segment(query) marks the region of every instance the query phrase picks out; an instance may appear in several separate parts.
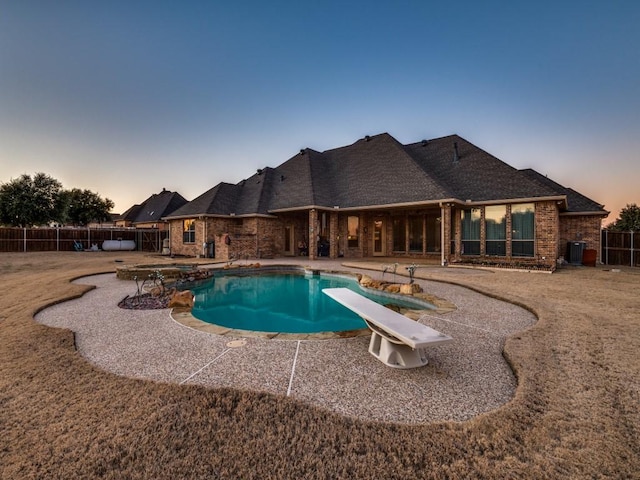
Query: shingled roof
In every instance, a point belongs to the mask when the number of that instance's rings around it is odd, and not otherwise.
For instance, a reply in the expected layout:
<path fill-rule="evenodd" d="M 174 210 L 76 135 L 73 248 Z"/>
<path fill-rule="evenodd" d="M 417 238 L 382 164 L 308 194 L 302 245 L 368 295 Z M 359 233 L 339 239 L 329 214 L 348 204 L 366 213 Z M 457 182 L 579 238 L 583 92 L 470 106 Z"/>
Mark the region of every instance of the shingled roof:
<path fill-rule="evenodd" d="M 154 194 L 148 198 L 141 204 L 137 204 L 128 209 L 127 211 L 117 218 L 117 220 L 124 220 L 133 224 L 158 222 L 162 218 L 172 213 L 177 209 L 188 203 L 188 201 L 178 193 L 164 189 L 159 194 Z"/>
<path fill-rule="evenodd" d="M 169 218 L 206 215 L 266 215 L 289 210 L 338 207 L 345 209 L 437 204 L 442 201 L 461 202 L 491 202 L 556 198 L 563 201 L 567 197 L 570 207 L 590 212 L 605 213 L 601 206 L 572 190 L 555 183 L 541 179 L 528 170 L 517 170 L 457 135 L 404 145 L 387 133 L 362 138 L 350 145 L 321 152 L 306 148 L 275 168 L 267 167 L 235 185 L 222 183 L 172 213 Z"/>
<path fill-rule="evenodd" d="M 590 214 L 599 214 L 610 213 L 605 211 L 603 205 L 599 204 L 593 200 L 570 188 L 565 187 L 532 169 L 525 169 L 520 171 L 533 180 L 550 188 L 558 194 L 567 196 L 567 207 L 564 213 L 571 214 Z"/>

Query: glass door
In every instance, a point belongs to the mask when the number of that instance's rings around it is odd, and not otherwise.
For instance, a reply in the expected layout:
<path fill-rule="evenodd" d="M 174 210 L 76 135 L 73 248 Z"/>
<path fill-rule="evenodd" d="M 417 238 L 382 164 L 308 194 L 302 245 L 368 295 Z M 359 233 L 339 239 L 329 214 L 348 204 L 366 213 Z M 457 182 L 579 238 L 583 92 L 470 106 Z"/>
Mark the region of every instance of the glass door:
<path fill-rule="evenodd" d="M 384 221 L 381 219 L 374 219 L 373 245 L 373 256 L 385 256 L 385 240 L 386 238 L 384 226 Z"/>
<path fill-rule="evenodd" d="M 288 224 L 284 229 L 284 255 L 294 255 L 294 228 Z"/>

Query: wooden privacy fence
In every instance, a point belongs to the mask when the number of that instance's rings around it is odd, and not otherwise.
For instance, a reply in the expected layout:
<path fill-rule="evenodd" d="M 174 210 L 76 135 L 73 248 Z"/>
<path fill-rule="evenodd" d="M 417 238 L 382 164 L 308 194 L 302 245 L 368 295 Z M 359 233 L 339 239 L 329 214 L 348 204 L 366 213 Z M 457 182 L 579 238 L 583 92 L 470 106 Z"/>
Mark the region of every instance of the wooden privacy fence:
<path fill-rule="evenodd" d="M 94 245 L 101 249 L 104 240 L 132 240 L 136 242 L 136 251 L 160 252 L 162 248 L 162 241 L 168 236 L 168 232 L 155 229 L 100 228 L 9 228 L 0 228 L 0 252 L 26 252 L 49 251 L 75 251 L 75 242 L 81 243 L 84 249 L 89 249 Z"/>
<path fill-rule="evenodd" d="M 603 264 L 614 265 L 640 266 L 640 235 L 636 232 L 622 232 L 602 230 L 602 252 L 601 256 Z"/>

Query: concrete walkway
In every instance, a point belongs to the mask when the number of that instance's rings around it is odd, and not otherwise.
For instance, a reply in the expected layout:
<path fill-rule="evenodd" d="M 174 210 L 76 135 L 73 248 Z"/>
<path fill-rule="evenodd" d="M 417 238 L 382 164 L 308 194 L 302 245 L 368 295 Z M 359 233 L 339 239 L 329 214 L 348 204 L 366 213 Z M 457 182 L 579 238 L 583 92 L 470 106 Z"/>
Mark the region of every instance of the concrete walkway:
<path fill-rule="evenodd" d="M 458 307 L 455 311 L 440 315 L 425 313 L 419 321 L 453 337 L 454 343 L 430 348 L 428 365 L 418 369 L 398 370 L 387 367 L 368 353 L 368 337 L 325 340 L 287 340 L 220 336 L 192 329 L 173 320 L 169 310 L 141 311 L 119 309 L 117 305 L 121 299 L 136 292 L 135 282 L 116 279 L 115 274 L 86 277 L 76 282 L 98 287 L 80 298 L 47 308 L 37 315 L 36 322 L 74 330 L 79 352 L 89 361 L 100 368 L 119 375 L 162 382 L 257 390 L 290 397 L 346 415 L 370 420 L 409 423 L 419 423 L 446 420 L 463 421 L 501 406 L 512 398 L 517 382 L 501 354 L 505 338 L 532 325 L 536 317 L 522 308 L 484 296 L 461 287 L 427 280 L 416 280 L 426 292 L 449 300 Z M 295 258 L 260 262 L 264 264 L 294 263 L 319 269 L 366 273 L 377 279 L 382 279 L 381 263 L 344 263 L 336 261 Z M 463 275 L 493 275 L 485 271 L 428 266 L 454 277 Z M 392 274 L 386 273 L 383 279 L 392 280 Z M 409 280 L 398 275 L 398 282 Z"/>

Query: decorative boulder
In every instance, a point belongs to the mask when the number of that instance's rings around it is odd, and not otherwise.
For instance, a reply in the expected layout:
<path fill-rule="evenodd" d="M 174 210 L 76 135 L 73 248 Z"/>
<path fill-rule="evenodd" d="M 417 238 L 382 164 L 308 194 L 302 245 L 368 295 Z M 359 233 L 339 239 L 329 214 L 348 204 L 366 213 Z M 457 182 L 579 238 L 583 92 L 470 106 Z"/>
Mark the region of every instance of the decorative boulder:
<path fill-rule="evenodd" d="M 400 293 L 401 287 L 399 284 L 389 284 L 383 289 L 386 291 L 390 293 Z"/>
<path fill-rule="evenodd" d="M 400 287 L 400 293 L 402 294 L 409 295 L 413 295 L 414 293 L 418 293 L 422 292 L 422 287 L 419 285 L 414 283 L 412 284 L 402 284 Z"/>
<path fill-rule="evenodd" d="M 189 289 L 184 291 L 176 291 L 172 296 L 169 302 L 169 308 L 181 307 L 192 308 L 194 304 L 194 298 L 192 293 Z"/>

